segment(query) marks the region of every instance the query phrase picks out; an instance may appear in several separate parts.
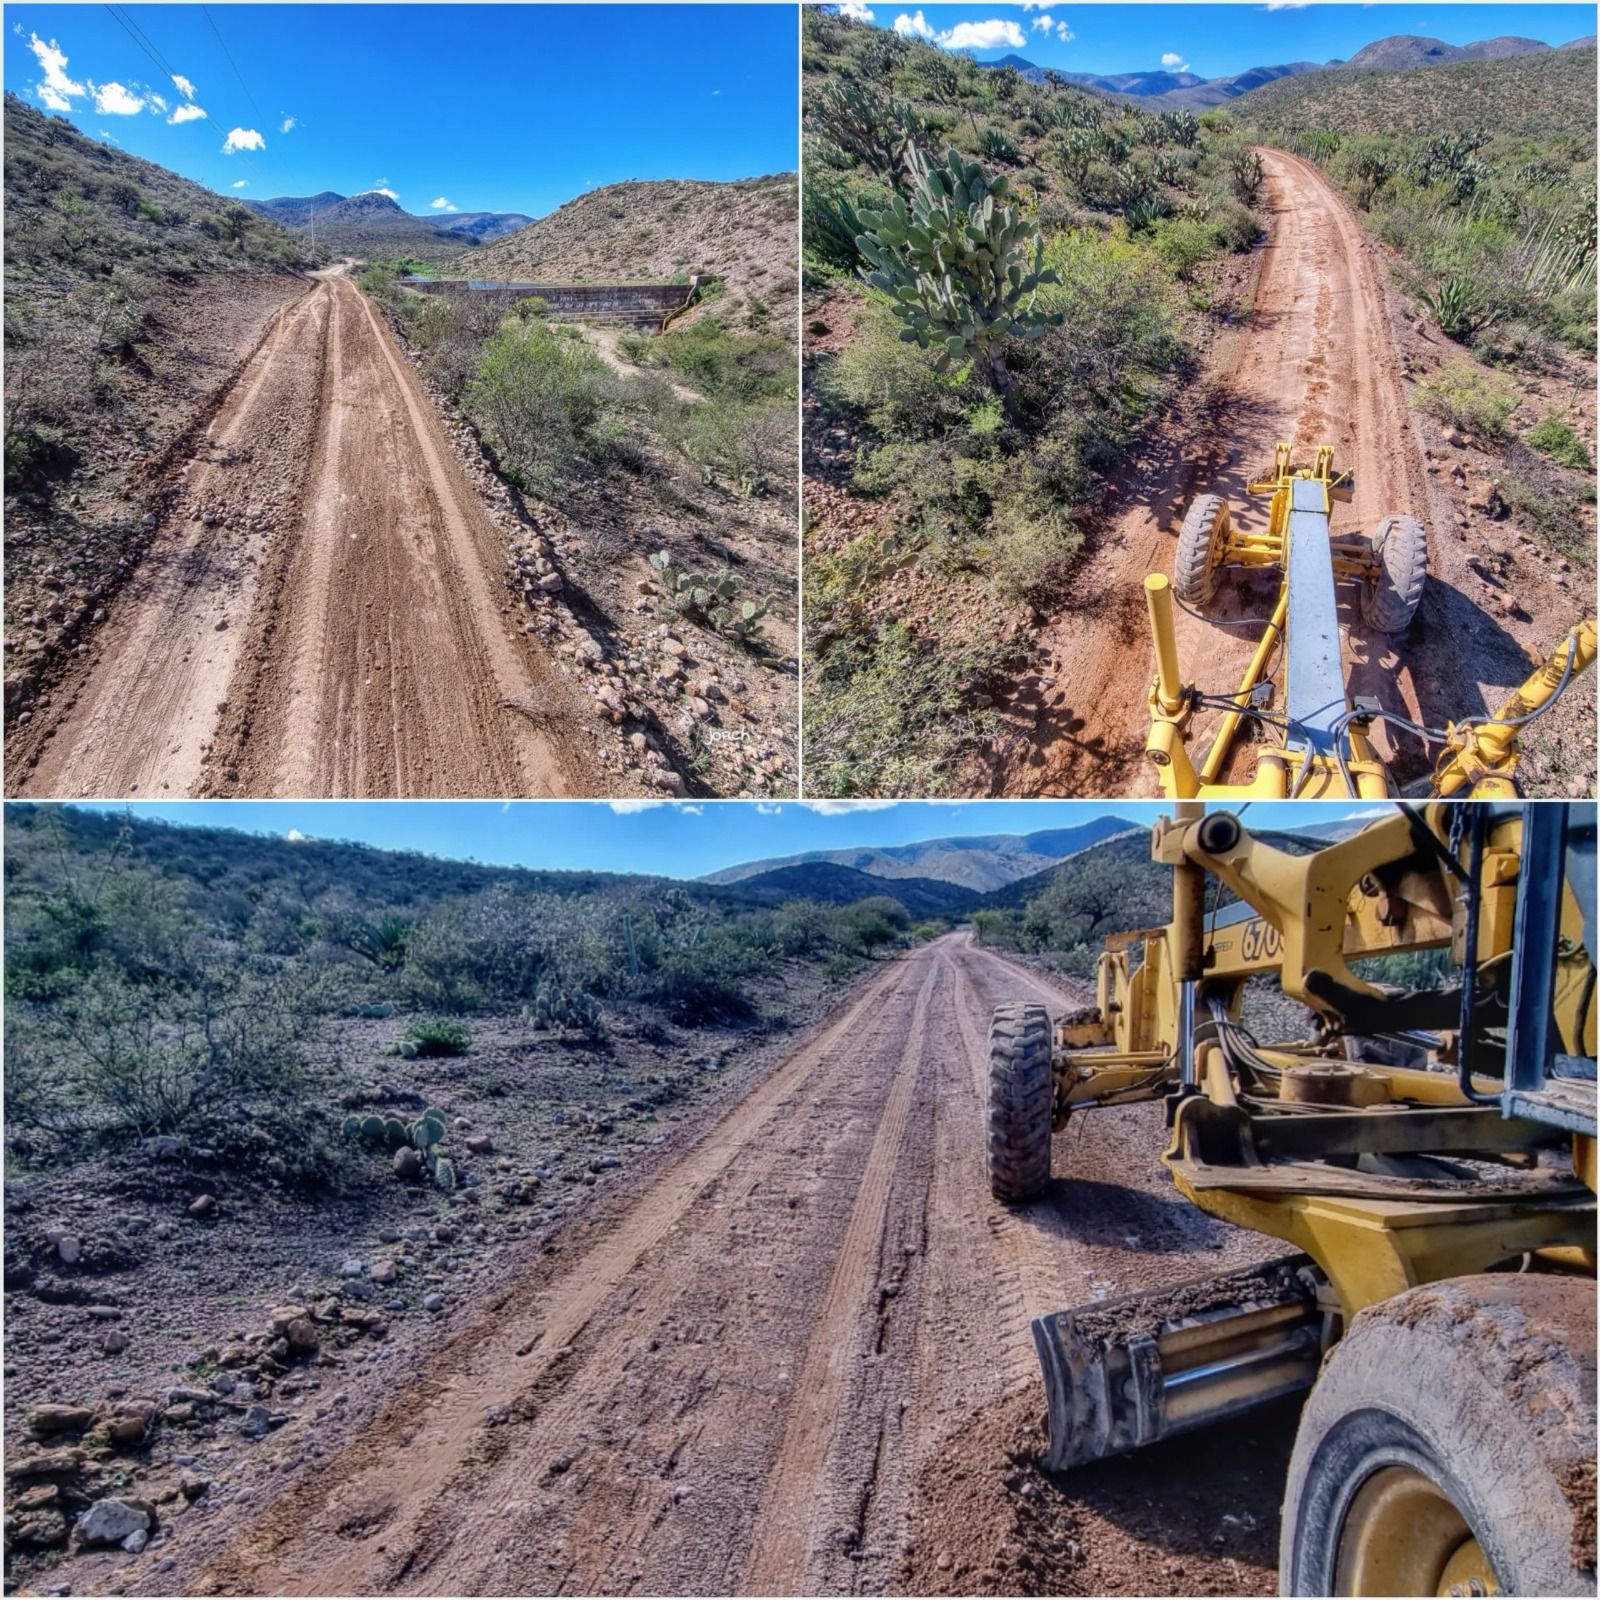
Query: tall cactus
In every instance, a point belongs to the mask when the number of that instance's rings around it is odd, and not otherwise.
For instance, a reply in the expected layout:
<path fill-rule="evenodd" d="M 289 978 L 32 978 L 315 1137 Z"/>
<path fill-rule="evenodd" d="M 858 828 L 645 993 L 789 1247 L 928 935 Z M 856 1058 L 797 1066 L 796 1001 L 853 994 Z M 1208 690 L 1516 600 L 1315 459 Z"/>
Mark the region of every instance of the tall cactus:
<path fill-rule="evenodd" d="M 898 99 L 886 99 L 856 84 L 845 82 L 826 84 L 814 98 L 809 109 L 813 124 L 844 152 L 898 187 L 902 183 L 906 162 L 923 130 L 921 121 L 909 103 Z"/>
<path fill-rule="evenodd" d="M 1243 149 L 1235 152 L 1232 161 L 1234 184 L 1240 199 L 1247 205 L 1253 205 L 1258 198 L 1264 179 L 1264 167 L 1258 152 L 1252 149 Z"/>
<path fill-rule="evenodd" d="M 868 283 L 892 296 L 902 322 L 901 339 L 938 352 L 941 371 L 953 360 L 973 360 L 1000 399 L 1008 417 L 1015 415 L 1015 380 L 1006 363 L 1006 346 L 1009 339 L 1032 340 L 1063 320 L 1061 314 L 1041 311 L 1034 305 L 1039 286 L 1059 282 L 1055 271 L 1043 267 L 1043 243 L 1038 230 L 1008 201 L 1009 187 L 1005 176 L 993 178 L 952 148 L 939 166 L 917 151 L 908 164 L 914 183 L 910 206 L 897 194 L 886 210 L 860 212 L 863 231 L 856 244 L 873 269 L 862 272 Z"/>

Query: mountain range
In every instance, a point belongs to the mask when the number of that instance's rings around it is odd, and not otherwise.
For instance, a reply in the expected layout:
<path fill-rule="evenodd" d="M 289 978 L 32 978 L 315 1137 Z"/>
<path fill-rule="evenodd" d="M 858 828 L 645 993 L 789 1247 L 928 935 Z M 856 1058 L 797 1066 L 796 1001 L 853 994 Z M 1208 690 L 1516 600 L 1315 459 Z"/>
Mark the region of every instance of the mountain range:
<path fill-rule="evenodd" d="M 707 875 L 706 882 L 729 884 L 769 878 L 776 872 L 816 864 L 847 869 L 878 881 L 878 886 L 864 892 L 885 892 L 882 882 L 937 880 L 982 893 L 1050 869 L 1061 860 L 1114 835 L 1138 829 L 1139 825 L 1116 816 L 1101 816 L 1075 827 L 1039 831 L 1029 834 L 939 838 L 900 845 L 810 851 L 788 856 L 747 862 Z M 797 885 L 802 879 L 792 874 L 787 881 Z"/>
<path fill-rule="evenodd" d="M 1162 109 L 1205 110 L 1281 78 L 1326 70 L 1414 70 L 1461 61 L 1493 60 L 1563 49 L 1592 48 L 1596 40 L 1591 34 L 1555 48 L 1539 40 L 1514 36 L 1501 36 L 1460 46 L 1421 36 L 1395 35 L 1372 42 L 1345 61 L 1311 62 L 1302 61 L 1253 67 L 1239 74 L 1208 79 L 1188 72 L 1149 71 L 1112 74 L 1061 72 L 1057 76 L 1078 87 L 1157 103 Z M 1043 82 L 1046 71 L 1015 53 L 984 65 L 1011 68 L 1030 81 Z"/>
<path fill-rule="evenodd" d="M 533 219 L 518 213 L 472 212 L 418 216 L 405 212 L 395 200 L 377 190 L 346 197 L 329 190 L 318 194 L 243 201 L 246 206 L 260 215 L 295 230 L 314 231 L 319 241 L 331 249 L 357 255 L 380 253 L 441 261 L 486 242 L 506 236 L 528 225 Z"/>

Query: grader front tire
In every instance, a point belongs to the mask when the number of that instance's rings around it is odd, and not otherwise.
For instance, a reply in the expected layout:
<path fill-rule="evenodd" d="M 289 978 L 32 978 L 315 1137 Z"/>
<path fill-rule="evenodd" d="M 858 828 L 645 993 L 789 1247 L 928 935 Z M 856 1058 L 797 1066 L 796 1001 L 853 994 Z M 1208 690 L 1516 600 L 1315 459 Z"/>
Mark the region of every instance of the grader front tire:
<path fill-rule="evenodd" d="M 1361 610 L 1364 621 L 1376 632 L 1399 633 L 1411 624 L 1420 603 L 1427 572 L 1427 541 L 1424 527 L 1415 517 L 1393 516 L 1384 518 L 1373 535 L 1372 548 L 1380 569 L 1376 581 L 1361 590 Z"/>
<path fill-rule="evenodd" d="M 1286 1486 L 1280 1549 L 1281 1595 L 1595 1595 L 1595 1308 L 1594 1280 L 1508 1273 L 1467 1276 L 1411 1290 L 1362 1311 L 1332 1351 L 1302 1414 Z"/>
<path fill-rule="evenodd" d="M 1223 543 L 1227 537 L 1228 517 L 1226 501 L 1221 495 L 1208 494 L 1197 497 L 1189 507 L 1181 527 L 1174 565 L 1173 588 L 1178 599 L 1190 607 L 1204 607 L 1214 596 Z"/>
<path fill-rule="evenodd" d="M 996 1008 L 990 1028 L 987 1121 L 987 1168 L 991 1194 L 1005 1205 L 1023 1204 L 1037 1197 L 1049 1183 L 1052 1122 L 1051 1029 L 1047 1010 L 1041 1005 L 1014 1004 Z"/>

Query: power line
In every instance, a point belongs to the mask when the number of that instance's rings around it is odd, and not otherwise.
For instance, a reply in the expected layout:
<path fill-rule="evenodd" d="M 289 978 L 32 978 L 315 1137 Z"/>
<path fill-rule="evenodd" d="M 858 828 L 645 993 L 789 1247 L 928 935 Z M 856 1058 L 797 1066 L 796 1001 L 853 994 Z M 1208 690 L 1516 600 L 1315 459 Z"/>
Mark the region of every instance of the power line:
<path fill-rule="evenodd" d="M 131 20 L 119 12 L 117 7 L 108 4 L 104 7 L 163 75 L 170 80 L 175 80 L 176 75 L 156 48 Z"/>
<path fill-rule="evenodd" d="M 259 122 L 266 121 L 258 105 L 255 101 L 210 12 L 208 7 L 202 4 L 200 8 L 205 16 L 220 46 L 254 111 Z"/>

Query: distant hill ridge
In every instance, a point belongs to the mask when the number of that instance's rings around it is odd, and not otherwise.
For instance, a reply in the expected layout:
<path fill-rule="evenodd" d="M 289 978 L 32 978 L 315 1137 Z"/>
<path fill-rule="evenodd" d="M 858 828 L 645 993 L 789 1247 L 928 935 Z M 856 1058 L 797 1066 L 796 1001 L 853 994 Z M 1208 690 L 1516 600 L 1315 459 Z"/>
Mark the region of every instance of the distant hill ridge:
<path fill-rule="evenodd" d="M 1057 71 L 1056 76 L 1077 87 L 1156 102 L 1163 109 L 1204 110 L 1283 78 L 1336 70 L 1414 70 L 1466 61 L 1492 60 L 1594 47 L 1593 34 L 1558 46 L 1519 36 L 1500 36 L 1459 46 L 1424 36 L 1398 35 L 1376 40 L 1345 61 L 1314 62 L 1302 61 L 1252 67 L 1241 73 L 1209 79 L 1187 72 L 1150 71 L 1104 74 Z M 1020 55 L 1012 54 L 983 65 L 993 68 L 1009 67 L 1031 81 L 1043 82 L 1046 71 Z"/>
<path fill-rule="evenodd" d="M 332 190 L 309 196 L 288 196 L 242 202 L 255 213 L 298 231 L 315 230 L 319 243 L 356 256 L 410 256 L 440 262 L 526 226 L 532 219 L 520 213 L 479 212 L 418 215 L 407 213 L 393 198 L 379 191 L 367 191 L 345 197 Z"/>
<path fill-rule="evenodd" d="M 781 869 L 817 862 L 845 867 L 889 883 L 889 893 L 897 879 L 932 879 L 981 892 L 990 891 L 1051 868 L 1069 855 L 1140 826 L 1123 818 L 1105 815 L 1073 827 L 1038 831 L 1024 835 L 991 835 L 942 838 L 897 845 L 807 851 L 793 855 L 744 863 L 708 875 L 705 882 L 732 883 Z"/>

